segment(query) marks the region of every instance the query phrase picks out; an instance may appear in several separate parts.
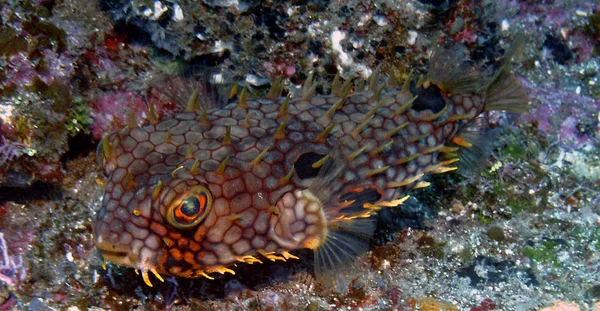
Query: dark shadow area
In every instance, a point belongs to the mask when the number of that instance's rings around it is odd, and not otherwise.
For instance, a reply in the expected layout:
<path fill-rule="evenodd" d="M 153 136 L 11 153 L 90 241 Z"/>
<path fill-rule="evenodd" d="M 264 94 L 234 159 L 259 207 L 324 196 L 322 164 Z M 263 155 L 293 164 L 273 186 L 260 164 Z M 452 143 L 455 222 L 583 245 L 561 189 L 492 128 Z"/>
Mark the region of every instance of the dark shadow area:
<path fill-rule="evenodd" d="M 518 277 L 524 279 L 526 285 L 535 286 L 539 284 L 532 269 L 522 266 L 517 265 L 515 262 L 507 260 L 501 260 L 495 257 L 483 256 L 477 256 L 470 265 L 459 270 L 458 269 L 457 275 L 461 277 L 466 277 L 470 279 L 470 283 L 472 287 L 476 287 L 482 285 L 499 284 L 497 283 L 509 282 L 509 279 Z M 485 276 L 479 271 L 482 269 L 487 269 Z"/>
<path fill-rule="evenodd" d="M 305 276 L 313 274 L 313 256 L 311 250 L 300 250 L 293 253 L 301 259 L 291 259 L 286 262 L 278 261 L 272 262 L 265 258 L 258 258 L 264 263 L 251 265 L 242 263 L 232 267 L 236 274 L 222 274 L 214 273 L 210 275 L 214 280 L 203 278 L 188 279 L 180 277 L 174 277 L 164 276 L 166 282 L 162 282 L 151 275 L 150 277 L 153 287 L 147 286 L 140 275 L 136 274 L 134 269 L 109 264 L 107 270 L 98 270 L 101 282 L 115 295 L 136 298 L 153 303 L 163 301 L 165 305 L 157 305 L 153 307 L 163 308 L 175 299 L 179 300 L 182 304 L 194 306 L 192 300 L 220 300 L 238 296 L 240 292 L 248 290 L 256 291 L 266 287 L 276 286 L 282 284 L 287 284 L 291 281 L 306 278 L 307 282 L 312 282 L 313 278 Z M 113 310 L 129 310 L 132 306 L 116 305 Z M 160 295 L 164 299 L 156 299 Z M 304 276 L 295 276 L 300 274 Z"/>
<path fill-rule="evenodd" d="M 392 241 L 397 233 L 408 228 L 425 230 L 429 229 L 424 226 L 423 221 L 429 218 L 433 217 L 433 211 L 430 207 L 411 196 L 409 199 L 399 206 L 386 208 L 380 210 L 377 216 L 378 220 L 376 229 L 371 244 L 373 246 L 381 246 Z"/>
<path fill-rule="evenodd" d="M 0 203 L 7 202 L 13 202 L 21 204 L 24 204 L 29 201 L 38 200 L 44 200 L 55 201 L 62 200 L 63 196 L 62 189 L 61 187 L 51 183 L 38 182 L 34 182 L 31 186 L 26 188 L 14 187 L 0 187 Z"/>
<path fill-rule="evenodd" d="M 60 162 L 64 164 L 69 161 L 82 157 L 87 156 L 91 152 L 95 152 L 98 142 L 94 140 L 90 134 L 81 133 L 73 137 L 69 137 L 68 144 L 69 147 L 67 152 L 61 156 Z"/>

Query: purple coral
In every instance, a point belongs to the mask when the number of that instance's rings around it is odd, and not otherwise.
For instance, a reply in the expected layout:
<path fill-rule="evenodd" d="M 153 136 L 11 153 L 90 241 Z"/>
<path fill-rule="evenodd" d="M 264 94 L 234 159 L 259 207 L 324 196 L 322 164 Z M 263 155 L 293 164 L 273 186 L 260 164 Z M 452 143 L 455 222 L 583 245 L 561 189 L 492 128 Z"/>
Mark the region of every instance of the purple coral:
<path fill-rule="evenodd" d="M 573 92 L 542 87 L 536 87 L 531 83 L 523 79 L 521 81 L 525 88 L 532 98 L 540 102 L 526 118 L 529 122 L 537 122 L 539 129 L 544 133 L 549 133 L 554 132 L 553 129 L 558 129 L 558 132 L 560 141 L 570 146 L 578 147 L 591 141 L 594 137 L 596 131 L 586 131 L 580 128 L 580 122 L 590 122 L 589 116 L 594 114 L 600 107 L 600 100 L 582 95 Z"/>
<path fill-rule="evenodd" d="M 25 153 L 24 151 L 27 146 L 21 143 L 16 142 L 6 139 L 4 136 L 0 135 L 0 167 L 3 167 L 9 163 L 17 159 Z"/>
<path fill-rule="evenodd" d="M 12 286 L 16 285 L 20 281 L 24 279 L 26 272 L 22 259 L 21 255 L 15 256 L 10 256 L 8 246 L 4 238 L 4 233 L 0 231 L 0 281 Z"/>
<path fill-rule="evenodd" d="M 103 94 L 97 97 L 96 101 L 92 105 L 92 111 L 91 115 L 93 122 L 91 127 L 92 133 L 95 139 L 100 139 L 106 133 L 111 133 L 120 130 L 129 123 L 130 115 L 133 112 L 137 119 L 139 124 L 140 120 L 146 120 L 148 108 L 143 97 L 133 92 L 121 91 L 116 91 Z"/>
<path fill-rule="evenodd" d="M 568 1 L 560 0 L 552 1 L 552 5 L 548 5 L 548 1 L 527 1 L 505 0 L 498 2 L 498 12 L 514 14 L 512 23 L 518 25 L 524 29 L 539 29 L 546 33 L 560 32 L 561 38 L 568 40 L 567 44 L 569 49 L 575 52 L 576 62 L 584 62 L 593 57 L 592 51 L 595 44 L 594 39 L 586 35 L 579 26 L 573 28 L 573 24 L 584 17 L 580 12 L 593 12 L 600 7 L 593 1 Z"/>
<path fill-rule="evenodd" d="M 165 115 L 172 115 L 172 113 L 180 110 L 180 106 L 170 100 L 161 94 L 159 90 L 149 89 L 146 95 L 142 95 L 136 92 L 119 90 L 115 91 L 107 92 L 98 96 L 95 101 L 90 104 L 93 122 L 91 126 L 91 131 L 95 139 L 101 139 L 104 134 L 118 131 L 128 125 L 131 119 L 131 113 L 135 116 L 138 126 L 145 124 L 148 119 L 149 103 L 153 103 L 156 115 L 160 118 Z M 176 81 L 169 81 L 174 83 Z"/>
<path fill-rule="evenodd" d="M 40 52 L 46 65 L 45 70 L 39 71 L 25 53 L 18 53 L 8 58 L 6 75 L 10 78 L 8 81 L 22 87 L 32 85 L 35 78 L 38 78 L 46 84 L 50 84 L 54 81 L 58 81 L 64 84 L 68 84 L 74 69 L 73 63 L 75 58 L 65 53 L 57 53 L 49 49 L 45 49 Z"/>

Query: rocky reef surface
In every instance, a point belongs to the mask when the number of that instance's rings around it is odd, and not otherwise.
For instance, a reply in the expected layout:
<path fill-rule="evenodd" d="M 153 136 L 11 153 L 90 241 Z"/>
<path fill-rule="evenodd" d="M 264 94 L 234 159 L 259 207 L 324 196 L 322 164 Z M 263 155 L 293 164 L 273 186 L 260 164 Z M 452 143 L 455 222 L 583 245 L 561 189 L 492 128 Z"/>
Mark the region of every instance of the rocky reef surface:
<path fill-rule="evenodd" d="M 271 1 L 101 0 L 96 2 L 51 0 L 4 0 L 0 6 L 0 310 L 475 310 L 600 310 L 600 15 L 600 6 L 592 1 L 576 0 L 533 1 L 527 0 L 474 1 L 464 0 Z M 238 267 L 235 275 L 218 276 L 216 280 L 168 278 L 150 289 L 133 270 L 111 265 L 104 269 L 91 237 L 91 222 L 100 202 L 102 173 L 96 163 L 95 146 L 103 134 L 122 129 L 133 114 L 140 125 L 146 122 L 148 102 L 155 102 L 159 115 L 168 115 L 180 108 L 160 94 L 161 82 L 172 76 L 203 74 L 213 86 L 246 86 L 253 96 L 261 96 L 273 80 L 281 78 L 288 93 L 296 93 L 311 71 L 319 85 L 318 92 L 327 92 L 336 73 L 347 79 L 367 78 L 377 69 L 383 76 L 425 73 L 430 52 L 438 45 L 464 44 L 473 62 L 493 64 L 519 35 L 525 38 L 522 53 L 513 62 L 514 70 L 531 96 L 531 111 L 521 115 L 493 112 L 483 118 L 495 132 L 484 163 L 479 167 L 433 177 L 429 188 L 412 191 L 405 205 L 381 211 L 371 249 L 357 264 L 353 276 L 340 275 L 334 288 L 314 281 L 311 252 L 298 252 L 299 260 Z"/>

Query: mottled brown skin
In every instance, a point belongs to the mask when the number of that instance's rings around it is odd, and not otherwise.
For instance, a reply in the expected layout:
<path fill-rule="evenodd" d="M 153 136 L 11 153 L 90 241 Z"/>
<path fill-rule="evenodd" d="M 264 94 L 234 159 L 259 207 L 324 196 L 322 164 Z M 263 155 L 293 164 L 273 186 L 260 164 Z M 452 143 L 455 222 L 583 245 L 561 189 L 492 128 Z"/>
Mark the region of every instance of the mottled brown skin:
<path fill-rule="evenodd" d="M 109 150 L 104 146 L 104 169 L 108 179 L 102 204 L 93 227 L 96 245 L 101 249 L 106 260 L 141 269 L 147 282 L 147 271 L 186 277 L 205 276 L 212 272 L 232 272 L 228 267 L 237 262 L 258 262 L 267 258 L 271 260 L 293 258 L 288 252 L 301 248 L 318 249 L 328 237 L 328 224 L 344 220 L 342 210 L 327 207 L 340 204 L 343 194 L 374 188 L 379 195 L 372 204 L 395 200 L 409 188 L 427 186 L 418 180 L 426 173 L 438 173 L 454 169 L 446 157 L 455 158 L 456 145 L 468 145 L 456 136 L 458 132 L 484 110 L 486 91 L 456 94 L 443 85 L 427 84 L 420 90 L 435 92 L 443 108 L 428 109 L 433 103 L 414 101 L 413 95 L 406 88 L 361 91 L 346 97 L 331 119 L 324 115 L 340 98 L 334 95 L 320 95 L 291 99 L 287 112 L 281 110 L 283 99 L 258 99 L 200 112 L 186 112 L 142 128 L 125 129 L 108 137 Z M 190 195 L 190 189 L 198 185 L 205 187 L 210 198 L 204 219 L 191 228 L 181 229 L 169 223 L 167 213 Z M 285 177 L 295 165 L 306 165 L 296 161 L 308 153 L 330 156 L 331 160 L 345 163 L 340 175 L 301 179 L 298 172 L 311 170 L 307 167 L 296 167 L 290 179 Z M 372 211 L 365 204 L 365 212 L 359 217 L 368 217 Z M 326 180 L 316 187 L 309 188 L 319 178 Z M 327 135 L 321 134 L 329 125 L 335 125 Z M 263 158 L 258 155 L 267 150 Z"/>

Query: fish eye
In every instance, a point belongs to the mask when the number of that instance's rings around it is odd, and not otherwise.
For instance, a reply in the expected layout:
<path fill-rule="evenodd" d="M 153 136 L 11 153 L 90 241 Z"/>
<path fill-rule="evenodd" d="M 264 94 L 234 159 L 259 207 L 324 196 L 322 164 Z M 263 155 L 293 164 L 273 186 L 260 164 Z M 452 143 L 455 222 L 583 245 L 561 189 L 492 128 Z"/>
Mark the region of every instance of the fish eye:
<path fill-rule="evenodd" d="M 167 211 L 167 221 L 173 226 L 180 229 L 189 229 L 193 228 L 203 221 L 207 215 L 212 205 L 212 198 L 208 189 L 203 186 L 193 186 L 180 200 L 176 200 L 172 206 Z"/>

